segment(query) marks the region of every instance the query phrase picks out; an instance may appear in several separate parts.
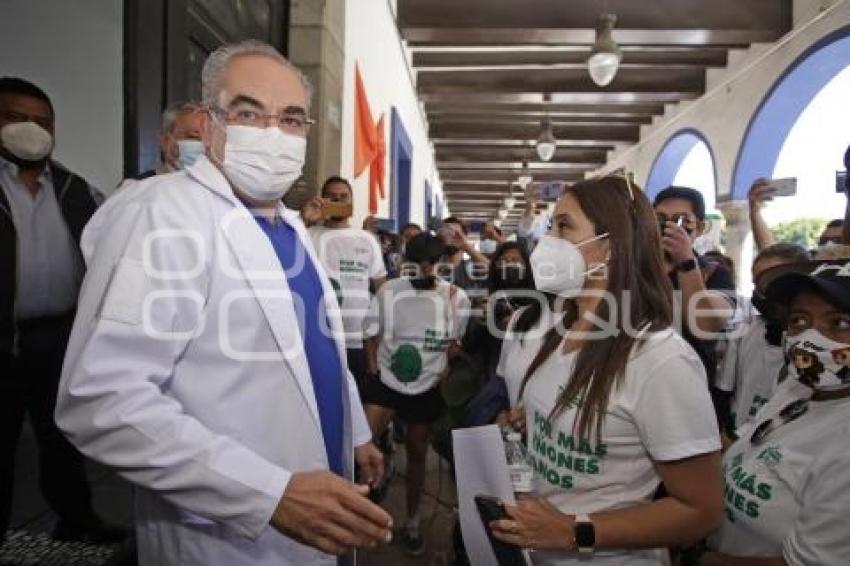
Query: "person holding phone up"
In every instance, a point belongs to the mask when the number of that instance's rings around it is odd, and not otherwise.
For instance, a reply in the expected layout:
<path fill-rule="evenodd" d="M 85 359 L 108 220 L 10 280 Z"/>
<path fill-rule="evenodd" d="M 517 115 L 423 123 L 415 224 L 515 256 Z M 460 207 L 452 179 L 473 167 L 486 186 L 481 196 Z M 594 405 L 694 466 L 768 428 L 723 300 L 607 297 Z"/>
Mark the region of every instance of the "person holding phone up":
<path fill-rule="evenodd" d="M 352 202 L 353 193 L 349 182 L 342 177 L 332 176 L 326 180 L 321 189 L 321 196 L 306 203 L 301 212 L 302 220 L 309 226 L 308 230 L 318 256 L 324 267 L 334 288 L 341 309 L 346 345 L 348 366 L 354 376 L 362 397 L 363 383 L 366 377 L 367 365 L 363 335 L 363 323 L 369 308 L 371 297 L 370 290 L 376 290 L 386 281 L 387 273 L 381 250 L 377 241 L 369 232 L 350 226 L 350 219 L 353 211 Z"/>
<path fill-rule="evenodd" d="M 681 333 L 703 362 L 718 419 L 722 424 L 729 420 L 729 395 L 716 388 L 716 378 L 718 367 L 717 343 L 733 314 L 736 303 L 735 282 L 732 273 L 720 263 L 709 263 L 693 249 L 695 240 L 705 232 L 707 227 L 705 204 L 702 194 L 694 188 L 671 186 L 661 191 L 654 199 L 654 207 L 660 230 L 664 264 L 674 291 L 674 299 L 681 307 Z"/>
<path fill-rule="evenodd" d="M 704 537 L 720 525 L 723 510 L 719 434 L 699 357 L 672 328 L 671 284 L 663 268 L 660 238 L 652 208 L 642 192 L 622 177 L 611 176 L 573 184 L 557 202 L 550 231 L 541 238 L 530 258 L 535 284 L 547 299 L 519 311 L 510 324 L 497 373 L 504 378 L 514 407 L 509 418 L 527 432 L 529 452 L 534 461 L 536 497 L 521 499 L 516 506 L 504 506 L 509 518 L 491 523 L 493 535 L 507 543 L 534 550 L 534 564 L 558 564 L 653 565 L 665 564 L 665 547 L 689 544 Z M 656 501 L 652 499 L 662 481 L 669 493 Z"/>
<path fill-rule="evenodd" d="M 748 193 L 748 201 L 750 222 L 757 251 L 760 251 L 776 243 L 776 238 L 764 219 L 762 212 L 765 205 L 777 196 L 790 196 L 795 193 L 784 193 L 777 190 L 776 181 L 764 178 L 758 178 L 752 184 Z M 842 240 L 842 231 L 845 224 L 844 219 L 837 218 L 828 222 L 818 239 L 818 247 L 840 244 Z"/>

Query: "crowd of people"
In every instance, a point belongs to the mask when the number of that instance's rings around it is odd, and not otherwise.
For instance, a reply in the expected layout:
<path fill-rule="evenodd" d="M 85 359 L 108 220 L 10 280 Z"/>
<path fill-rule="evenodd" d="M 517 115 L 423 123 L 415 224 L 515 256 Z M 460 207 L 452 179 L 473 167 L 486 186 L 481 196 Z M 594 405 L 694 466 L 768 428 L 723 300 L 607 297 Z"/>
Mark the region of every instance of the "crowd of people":
<path fill-rule="evenodd" d="M 411 556 L 426 550 L 420 508 L 430 448 L 451 463 L 451 429 L 494 423 L 522 434 L 535 473 L 533 494 L 504 505 L 505 516 L 490 525 L 494 538 L 530 551 L 533 564 L 685 564 L 746 566 L 841 565 L 850 560 L 850 343 L 850 226 L 844 218 L 830 223 L 815 250 L 775 240 L 760 214 L 771 184 L 759 178 L 750 191 L 750 214 L 758 252 L 752 265 L 753 297 L 738 295 L 732 261 L 717 250 L 700 255 L 693 245 L 708 227 L 702 194 L 688 187 L 668 187 L 650 201 L 628 174 L 610 174 L 569 185 L 546 215 L 532 192 L 517 233 L 508 235 L 491 221 L 475 237 L 459 218 L 389 230 L 372 216 L 356 227 L 353 186 L 343 176 L 332 176 L 296 211 L 283 198 L 302 174 L 310 125 L 310 84 L 298 69 L 267 44 L 248 41 L 215 50 L 202 69 L 203 100 L 169 106 L 163 114 L 160 167 L 124 182 L 106 199 L 83 179 L 52 159 L 55 116 L 50 99 L 39 87 L 21 78 L 0 78 L 0 409 L 0 534 L 8 528 L 14 490 L 14 453 L 27 414 L 38 439 L 42 493 L 59 518 L 53 538 L 109 544 L 130 535 L 94 512 L 82 455 L 107 466 L 134 484 L 137 560 L 142 565 L 351 564 L 356 549 L 370 549 L 396 538 Z M 405 444 L 405 516 L 393 518 L 381 505 L 396 438 Z M 463 538 L 457 530 L 454 562 L 464 564 Z"/>

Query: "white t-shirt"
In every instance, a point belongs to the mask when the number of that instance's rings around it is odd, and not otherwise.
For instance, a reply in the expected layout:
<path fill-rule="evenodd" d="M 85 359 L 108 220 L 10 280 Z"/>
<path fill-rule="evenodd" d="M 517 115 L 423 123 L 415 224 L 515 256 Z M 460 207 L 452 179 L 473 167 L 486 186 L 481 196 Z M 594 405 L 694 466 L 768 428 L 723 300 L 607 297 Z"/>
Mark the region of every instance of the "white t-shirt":
<path fill-rule="evenodd" d="M 654 461 L 673 461 L 720 450 L 720 439 L 702 363 L 691 347 L 672 328 L 645 336 L 646 342 L 633 350 L 621 387 L 612 392 L 600 442 L 577 440 L 572 433 L 577 413 L 575 408 L 568 409 L 550 422 L 548 418 L 562 389 L 568 381 L 578 353 L 565 354 L 559 349 L 546 360 L 530 379 L 523 394 L 530 454 L 535 462 L 535 488 L 564 514 L 590 513 L 634 506 L 650 502 L 661 480 L 654 466 Z M 539 349 L 543 336 L 519 340 L 509 335 L 503 343 L 498 373 L 505 378 L 513 402 L 530 361 Z M 666 550 L 599 550 L 592 563 L 608 565 L 655 565 L 665 563 Z M 535 564 L 579 564 L 583 562 L 576 554 L 535 552 Z"/>
<path fill-rule="evenodd" d="M 736 429 L 753 418 L 758 410 L 769 400 L 775 390 L 778 376 L 784 364 L 784 355 L 781 347 L 769 345 L 765 339 L 765 320 L 757 316 L 748 324 L 746 329 L 741 329 L 742 337 L 728 342 L 727 348 L 721 373 L 716 385 L 721 390 L 733 393 L 732 402 L 732 412 Z"/>
<path fill-rule="evenodd" d="M 463 337 L 468 319 L 470 302 L 464 291 L 437 278 L 435 290 L 416 291 L 407 279 L 397 279 L 389 281 L 382 286 L 372 301 L 365 329 L 366 337 L 381 336 L 378 352 L 378 361 L 382 382 L 393 390 L 409 395 L 418 395 L 435 387 L 448 364 L 447 349 L 450 343 Z"/>
<path fill-rule="evenodd" d="M 340 303 L 343 325 L 346 335 L 346 348 L 363 348 L 363 322 L 369 308 L 370 302 L 369 284 L 371 279 L 385 278 L 387 274 L 378 242 L 371 234 L 363 230 L 354 228 L 327 228 L 323 226 L 313 226 L 308 230 L 317 253 L 337 294 Z"/>
<path fill-rule="evenodd" d="M 759 445 L 751 442 L 752 433 L 757 426 L 775 416 L 792 401 L 809 396 L 810 390 L 795 380 L 781 384 L 774 395 L 753 420 L 738 430 L 739 439 L 726 451 L 723 462 L 725 481 L 726 519 L 711 544 L 722 553 L 743 557 L 782 557 L 790 566 L 843 566 L 850 563 L 850 398 L 825 401 L 810 401 L 808 411 L 797 419 L 777 427 Z"/>

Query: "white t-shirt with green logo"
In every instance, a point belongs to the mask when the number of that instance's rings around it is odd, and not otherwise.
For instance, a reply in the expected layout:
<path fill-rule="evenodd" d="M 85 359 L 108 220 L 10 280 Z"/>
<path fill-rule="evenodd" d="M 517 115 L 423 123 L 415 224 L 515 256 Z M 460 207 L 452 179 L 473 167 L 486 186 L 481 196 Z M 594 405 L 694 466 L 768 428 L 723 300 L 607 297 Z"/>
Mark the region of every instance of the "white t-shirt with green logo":
<path fill-rule="evenodd" d="M 437 278 L 435 290 L 418 291 L 405 279 L 395 279 L 384 284 L 373 298 L 365 327 L 365 337 L 381 336 L 378 352 L 378 360 L 382 383 L 394 390 L 411 396 L 426 392 L 436 386 L 448 363 L 447 349 L 450 343 L 463 337 L 468 319 L 470 304 L 468 297 L 463 290 Z"/>
<path fill-rule="evenodd" d="M 572 433 L 577 411 L 571 407 L 550 422 L 549 417 L 573 369 L 577 353 L 565 354 L 558 350 L 549 357 L 528 382 L 522 399 L 526 414 L 529 452 L 535 463 L 535 486 L 537 492 L 566 514 L 589 513 L 635 506 L 651 501 L 661 481 L 654 465 L 654 461 L 673 461 L 720 450 L 718 428 L 706 382 L 705 372 L 698 356 L 676 332 L 670 329 L 645 335 L 645 344 L 633 351 L 621 386 L 612 393 L 600 441 L 577 439 Z M 509 337 L 503 344 L 498 373 L 505 378 L 513 402 L 529 364 L 539 349 L 543 337 L 521 340 Z M 662 549 L 644 550 L 600 550 L 594 555 L 593 564 L 618 565 L 655 565 L 665 563 L 666 551 Z M 583 562 L 576 554 L 535 552 L 535 564 L 579 564 Z"/>
<path fill-rule="evenodd" d="M 733 393 L 732 400 L 732 411 L 736 428 L 743 425 L 754 417 L 756 413 L 771 397 L 776 387 L 778 376 L 784 364 L 783 348 L 768 344 L 765 338 L 765 323 L 763 318 L 757 316 L 747 327 L 740 338 L 729 341 L 724 360 L 723 367 L 717 382 L 717 387 L 721 390 Z"/>
<path fill-rule="evenodd" d="M 750 422 L 737 430 L 739 438 L 725 453 L 723 463 L 725 483 L 726 519 L 711 545 L 724 554 L 754 558 L 781 557 L 791 566 L 842 566 L 850 564 L 850 398 L 810 402 L 808 411 L 797 419 L 776 428 L 758 444 L 751 443 L 752 432 L 762 423 L 775 416 L 792 401 L 807 397 L 810 392 L 796 381 L 779 385 L 775 394 Z"/>
<path fill-rule="evenodd" d="M 364 230 L 353 228 L 340 228 L 334 229 L 321 226 L 313 226 L 308 230 L 314 246 L 340 301 L 343 325 L 346 335 L 346 347 L 351 348 L 361 348 L 363 340 L 363 322 L 369 308 L 371 297 L 369 291 L 370 280 L 387 276 L 381 251 L 376 238 Z"/>

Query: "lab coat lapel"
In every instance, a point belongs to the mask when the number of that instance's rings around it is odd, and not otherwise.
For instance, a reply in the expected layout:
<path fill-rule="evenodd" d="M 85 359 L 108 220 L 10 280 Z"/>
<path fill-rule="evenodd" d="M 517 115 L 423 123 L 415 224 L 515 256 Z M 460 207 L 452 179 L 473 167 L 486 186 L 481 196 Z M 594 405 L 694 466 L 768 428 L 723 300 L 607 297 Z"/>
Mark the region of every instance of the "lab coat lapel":
<path fill-rule="evenodd" d="M 200 182 L 232 204 L 232 208 L 220 221 L 220 229 L 231 250 L 236 261 L 236 266 L 222 253 L 218 259 L 222 268 L 232 277 L 246 282 L 251 289 L 262 311 L 280 351 L 272 354 L 288 365 L 297 382 L 317 426 L 321 430 L 318 408 L 309 368 L 299 330 L 293 296 L 273 246 L 252 215 L 235 196 L 226 180 L 214 165 L 206 159 L 199 158 L 187 171 Z M 273 357 L 271 353 L 258 353 L 264 360 Z"/>

